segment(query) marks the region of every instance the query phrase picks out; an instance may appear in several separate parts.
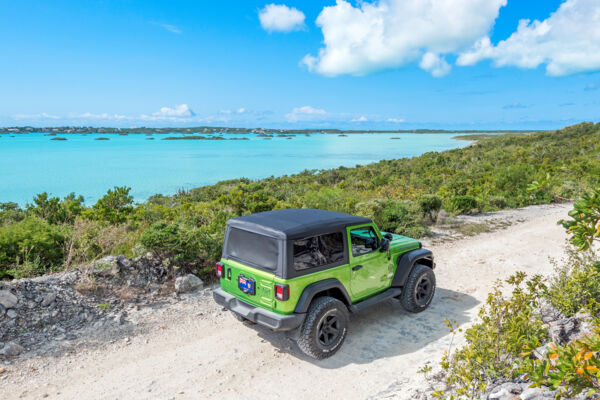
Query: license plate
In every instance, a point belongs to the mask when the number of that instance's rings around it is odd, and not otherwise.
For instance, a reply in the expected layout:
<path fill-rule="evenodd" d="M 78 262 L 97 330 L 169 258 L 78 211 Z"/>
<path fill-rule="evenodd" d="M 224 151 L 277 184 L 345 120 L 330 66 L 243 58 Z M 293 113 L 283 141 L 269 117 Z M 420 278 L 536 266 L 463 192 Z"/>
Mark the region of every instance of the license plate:
<path fill-rule="evenodd" d="M 243 292 L 247 294 L 254 295 L 255 293 L 255 283 L 254 279 L 245 277 L 241 275 L 238 278 L 238 283 L 239 289 Z"/>

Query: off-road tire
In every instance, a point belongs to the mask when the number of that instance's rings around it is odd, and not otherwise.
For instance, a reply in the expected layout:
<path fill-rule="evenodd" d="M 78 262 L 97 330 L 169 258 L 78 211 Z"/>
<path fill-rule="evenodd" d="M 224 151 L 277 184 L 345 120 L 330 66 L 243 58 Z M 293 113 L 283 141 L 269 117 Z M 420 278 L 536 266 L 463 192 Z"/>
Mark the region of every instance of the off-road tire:
<path fill-rule="evenodd" d="M 410 274 L 399 298 L 403 308 L 407 311 L 413 313 L 418 313 L 428 308 L 432 301 L 435 293 L 436 283 L 435 275 L 433 271 L 430 267 L 420 264 L 416 264 Z M 423 287 L 427 284 L 427 288 Z"/>
<path fill-rule="evenodd" d="M 329 297 L 319 297 L 311 302 L 306 318 L 300 329 L 297 343 L 300 349 L 307 355 L 315 359 L 323 359 L 331 356 L 337 352 L 344 342 L 347 333 L 348 319 L 348 311 L 345 304 L 335 298 Z M 337 331 L 337 337 L 333 332 Z"/>

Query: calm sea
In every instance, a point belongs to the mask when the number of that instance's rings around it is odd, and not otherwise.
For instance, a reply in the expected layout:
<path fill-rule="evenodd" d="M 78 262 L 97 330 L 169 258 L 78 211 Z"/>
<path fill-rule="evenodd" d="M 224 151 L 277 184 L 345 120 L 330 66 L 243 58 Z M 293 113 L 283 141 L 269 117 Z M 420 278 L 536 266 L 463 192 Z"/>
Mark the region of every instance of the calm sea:
<path fill-rule="evenodd" d="M 246 137 L 251 140 L 161 140 L 169 136 L 183 136 L 179 134 L 165 135 L 130 134 L 126 136 L 95 134 L 61 134 L 51 137 L 39 133 L 13 135 L 0 134 L 0 202 L 13 201 L 25 206 L 35 194 L 45 191 L 61 197 L 71 192 L 83 195 L 87 204 L 92 204 L 112 186 L 129 186 L 136 201 L 143 201 L 155 193 L 174 194 L 181 188 L 189 189 L 227 179 L 245 177 L 253 179 L 297 173 L 306 169 L 322 169 L 370 163 L 381 160 L 415 156 L 430 151 L 441 151 L 466 146 L 469 142 L 451 139 L 458 134 L 350 134 L 344 137 L 333 134 L 298 135 L 291 139 L 277 137 L 267 140 L 254 134 L 236 135 L 228 134 L 224 137 Z M 50 140 L 54 137 L 66 137 L 66 141 Z M 94 140 L 104 136 L 111 140 Z"/>

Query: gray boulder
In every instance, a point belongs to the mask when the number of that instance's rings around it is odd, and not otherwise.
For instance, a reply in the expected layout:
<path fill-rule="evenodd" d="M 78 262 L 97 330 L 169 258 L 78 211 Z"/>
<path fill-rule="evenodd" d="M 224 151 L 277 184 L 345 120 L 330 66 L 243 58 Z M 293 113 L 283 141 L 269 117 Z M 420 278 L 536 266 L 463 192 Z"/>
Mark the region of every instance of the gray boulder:
<path fill-rule="evenodd" d="M 494 388 L 490 394 L 488 395 L 488 399 L 506 400 L 517 399 L 517 395 L 521 394 L 523 390 L 521 386 L 516 383 L 508 382 Z"/>
<path fill-rule="evenodd" d="M 41 303 L 41 304 L 43 307 L 47 307 L 55 301 L 56 297 L 57 296 L 53 293 L 48 293 L 43 299 Z"/>
<path fill-rule="evenodd" d="M 562 318 L 550 323 L 548 333 L 552 341 L 557 344 L 562 345 L 581 338 L 592 331 L 593 327 L 593 318 L 587 313 L 581 312 L 570 318 Z"/>
<path fill-rule="evenodd" d="M 18 298 L 8 290 L 0 290 L 0 304 L 6 308 L 8 309 L 13 308 L 17 305 L 18 301 Z"/>
<path fill-rule="evenodd" d="M 118 260 L 116 256 L 107 256 L 93 262 L 92 267 L 93 265 L 93 274 L 97 276 L 104 277 L 111 277 L 117 274 L 119 270 Z"/>
<path fill-rule="evenodd" d="M 175 285 L 175 289 L 177 293 L 183 293 L 190 292 L 203 287 L 204 285 L 203 281 L 195 275 L 191 274 L 187 274 L 187 275 L 176 278 Z"/>
<path fill-rule="evenodd" d="M 554 398 L 554 395 L 548 391 L 540 388 L 527 388 L 521 393 L 520 398 L 522 400 L 535 400 L 547 398 Z"/>
<path fill-rule="evenodd" d="M 25 350 L 23 347 L 18 344 L 14 342 L 9 342 L 4 345 L 4 346 L 0 351 L 0 355 L 8 356 L 11 357 L 16 356 L 20 354 Z"/>
<path fill-rule="evenodd" d="M 572 318 L 563 318 L 558 320 L 551 323 L 548 332 L 550 338 L 553 342 L 559 345 L 562 345 L 569 342 L 571 337 L 579 332 L 580 321 L 576 318 L 570 317 Z"/>

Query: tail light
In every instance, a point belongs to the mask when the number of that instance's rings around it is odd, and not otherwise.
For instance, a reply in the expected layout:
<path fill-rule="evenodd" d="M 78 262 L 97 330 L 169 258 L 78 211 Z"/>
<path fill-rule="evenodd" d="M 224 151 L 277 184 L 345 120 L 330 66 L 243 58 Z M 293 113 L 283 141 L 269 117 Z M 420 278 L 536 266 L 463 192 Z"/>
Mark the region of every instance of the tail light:
<path fill-rule="evenodd" d="M 223 278 L 224 276 L 224 267 L 223 263 L 219 262 L 217 262 L 215 268 L 215 270 L 217 278 Z"/>
<path fill-rule="evenodd" d="M 290 292 L 289 285 L 283 284 L 276 284 L 274 285 L 275 291 L 275 298 L 280 301 L 287 301 L 289 298 Z"/>

